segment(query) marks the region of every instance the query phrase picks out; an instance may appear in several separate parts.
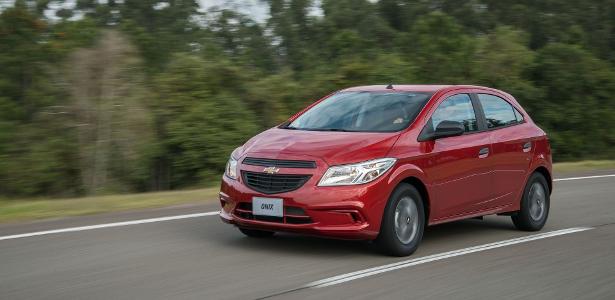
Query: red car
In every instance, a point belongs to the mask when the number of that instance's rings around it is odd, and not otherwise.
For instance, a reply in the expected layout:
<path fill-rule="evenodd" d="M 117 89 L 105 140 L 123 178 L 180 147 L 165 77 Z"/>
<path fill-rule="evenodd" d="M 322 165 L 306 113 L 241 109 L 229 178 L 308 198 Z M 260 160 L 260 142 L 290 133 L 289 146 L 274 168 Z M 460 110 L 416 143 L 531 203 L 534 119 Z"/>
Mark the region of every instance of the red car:
<path fill-rule="evenodd" d="M 226 167 L 219 196 L 222 207 L 220 214 L 221 220 L 236 225 L 246 236 L 257 237 L 272 236 L 276 230 L 347 239 L 373 240 L 388 254 L 401 256 L 413 254 L 422 239 L 425 226 L 491 214 L 509 215 L 518 230 L 539 231 L 547 220 L 552 183 L 550 146 L 547 137 L 512 96 L 499 90 L 478 86 L 402 85 L 349 87 L 323 98 L 292 117 L 280 126 L 264 131 L 233 151 Z"/>

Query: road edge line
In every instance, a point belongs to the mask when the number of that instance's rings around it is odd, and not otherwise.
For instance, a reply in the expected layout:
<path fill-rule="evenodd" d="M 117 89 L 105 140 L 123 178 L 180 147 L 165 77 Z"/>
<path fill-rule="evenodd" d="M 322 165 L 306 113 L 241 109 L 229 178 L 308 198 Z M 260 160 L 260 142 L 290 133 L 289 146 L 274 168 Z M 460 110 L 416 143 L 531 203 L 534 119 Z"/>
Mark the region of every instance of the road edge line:
<path fill-rule="evenodd" d="M 101 224 L 66 228 L 51 230 L 34 232 L 19 234 L 4 236 L 0 236 L 0 241 L 14 239 L 37 236 L 47 235 L 61 233 L 74 232 L 97 229 L 143 224 L 168 221 L 185 219 L 202 217 L 206 216 L 217 215 L 218 211 L 213 212 L 208 212 L 191 214 L 171 216 L 136 220 Z"/>
<path fill-rule="evenodd" d="M 595 229 L 592 227 L 574 227 L 565 229 L 536 234 L 507 240 L 475 246 L 431 255 L 380 266 L 370 268 L 357 271 L 334 276 L 312 282 L 305 285 L 304 288 L 320 288 L 335 285 L 354 280 L 372 276 L 379 274 L 417 265 L 459 256 L 498 248 L 542 239 Z"/>

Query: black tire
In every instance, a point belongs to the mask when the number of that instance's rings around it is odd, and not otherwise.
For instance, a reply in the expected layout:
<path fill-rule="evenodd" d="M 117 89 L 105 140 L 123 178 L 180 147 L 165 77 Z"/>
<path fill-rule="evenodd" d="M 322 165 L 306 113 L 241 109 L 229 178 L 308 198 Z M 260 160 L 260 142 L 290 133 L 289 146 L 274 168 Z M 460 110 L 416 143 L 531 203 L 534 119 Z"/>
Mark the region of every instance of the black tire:
<path fill-rule="evenodd" d="M 550 192 L 548 183 L 544 176 L 539 173 L 533 173 L 530 177 L 525 187 L 521 201 L 521 209 L 515 215 L 511 216 L 513 223 L 517 229 L 525 231 L 538 231 L 543 228 L 547 220 L 550 207 Z M 539 191 L 541 186 L 544 194 L 543 202 L 545 206 L 541 209 L 542 213 L 539 214 L 536 209 L 537 204 L 540 208 L 538 192 Z"/>
<path fill-rule="evenodd" d="M 415 252 L 419 245 L 423 236 L 425 224 L 425 213 L 421 195 L 415 187 L 406 183 L 401 183 L 396 188 L 391 195 L 385 208 L 382 221 L 379 235 L 375 242 L 380 250 L 386 254 L 394 256 L 408 256 Z M 405 243 L 397 236 L 395 225 L 395 216 L 398 203 L 403 199 L 407 200 L 407 196 L 411 198 L 417 210 L 417 228 L 410 241 Z"/>
<path fill-rule="evenodd" d="M 245 235 L 249 237 L 256 238 L 264 238 L 273 236 L 276 233 L 272 231 L 266 231 L 253 229 L 239 228 L 239 231 L 243 233 Z"/>

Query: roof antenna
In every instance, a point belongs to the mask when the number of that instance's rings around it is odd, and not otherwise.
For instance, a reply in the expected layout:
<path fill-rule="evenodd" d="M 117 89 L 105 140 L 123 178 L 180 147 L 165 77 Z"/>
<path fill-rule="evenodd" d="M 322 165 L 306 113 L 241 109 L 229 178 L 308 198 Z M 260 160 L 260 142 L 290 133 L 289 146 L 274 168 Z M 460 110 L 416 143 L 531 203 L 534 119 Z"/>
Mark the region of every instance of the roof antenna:
<path fill-rule="evenodd" d="M 387 89 L 394 89 L 393 85 L 392 84 L 391 82 L 386 88 Z"/>

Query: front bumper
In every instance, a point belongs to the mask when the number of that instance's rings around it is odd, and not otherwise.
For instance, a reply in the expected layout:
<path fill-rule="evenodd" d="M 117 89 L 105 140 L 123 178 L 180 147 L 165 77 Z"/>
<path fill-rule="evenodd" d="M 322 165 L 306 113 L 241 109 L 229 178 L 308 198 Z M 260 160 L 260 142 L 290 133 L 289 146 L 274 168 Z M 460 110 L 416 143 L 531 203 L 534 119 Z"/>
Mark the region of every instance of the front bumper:
<path fill-rule="evenodd" d="M 270 195 L 260 193 L 252 190 L 246 186 L 240 180 L 234 180 L 224 177 L 222 181 L 219 196 L 221 206 L 220 217 L 223 221 L 240 227 L 273 231 L 282 231 L 346 239 L 352 239 L 371 240 L 377 237 L 383 212 L 390 193 L 387 183 L 388 173 L 373 182 L 367 184 L 351 186 L 321 187 L 316 186 L 320 176 L 314 176 L 300 188 L 294 191 Z M 254 216 L 251 211 L 252 197 L 260 197 L 283 198 L 285 212 L 283 218 L 277 218 Z"/>

